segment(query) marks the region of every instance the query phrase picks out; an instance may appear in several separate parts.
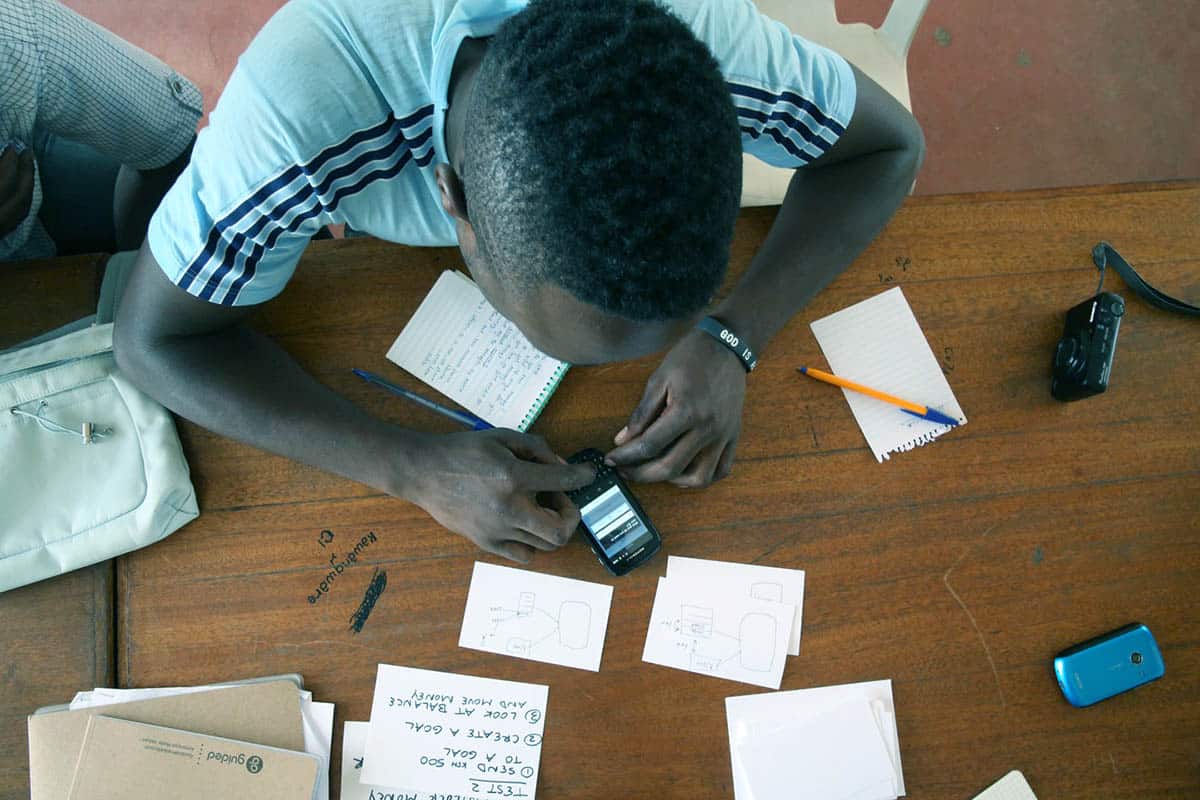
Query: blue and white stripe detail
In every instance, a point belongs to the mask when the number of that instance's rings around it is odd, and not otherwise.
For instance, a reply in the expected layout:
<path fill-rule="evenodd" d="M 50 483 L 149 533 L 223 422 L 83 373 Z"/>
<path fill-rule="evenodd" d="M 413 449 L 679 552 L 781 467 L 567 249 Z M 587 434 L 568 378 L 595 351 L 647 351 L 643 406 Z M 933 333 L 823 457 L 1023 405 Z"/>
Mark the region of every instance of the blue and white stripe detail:
<path fill-rule="evenodd" d="M 307 224 L 309 236 L 319 228 L 323 214 L 328 220 L 345 198 L 360 192 L 373 182 L 394 177 L 411 162 L 425 168 L 434 158 L 432 124 L 434 107 L 431 103 L 400 119 L 391 114 L 381 122 L 355 132 L 342 141 L 327 148 L 306 163 L 287 166 L 213 223 L 201 250 L 176 281 L 181 288 L 202 299 L 227 306 L 235 305 L 243 288 L 254 278 L 259 263 L 283 235 L 295 233 Z"/>
<path fill-rule="evenodd" d="M 813 101 L 794 92 L 786 90 L 775 92 L 741 83 L 727 82 L 736 108 L 743 136 L 756 141 L 765 135 L 795 159 L 807 164 L 824 154 L 845 131 L 845 126 L 830 116 Z"/>

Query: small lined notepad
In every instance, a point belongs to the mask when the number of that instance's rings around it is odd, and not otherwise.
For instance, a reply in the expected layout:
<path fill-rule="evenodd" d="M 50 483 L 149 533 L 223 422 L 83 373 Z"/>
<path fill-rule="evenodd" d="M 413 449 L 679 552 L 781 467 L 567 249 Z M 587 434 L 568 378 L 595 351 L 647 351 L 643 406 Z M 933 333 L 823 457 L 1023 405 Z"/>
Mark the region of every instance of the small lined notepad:
<path fill-rule="evenodd" d="M 444 271 L 387 353 L 388 359 L 494 426 L 525 431 L 537 418 L 570 366 L 542 353 L 527 340 L 517 327 L 492 307 L 471 279 L 456 271 Z"/>
<path fill-rule="evenodd" d="M 967 421 L 901 289 L 896 287 L 812 323 L 811 328 L 834 374 L 909 401 L 933 407 L 963 424 Z M 880 463 L 893 452 L 910 450 L 931 441 L 953 427 L 917 418 L 886 402 L 849 390 L 842 390 L 872 452 Z"/>

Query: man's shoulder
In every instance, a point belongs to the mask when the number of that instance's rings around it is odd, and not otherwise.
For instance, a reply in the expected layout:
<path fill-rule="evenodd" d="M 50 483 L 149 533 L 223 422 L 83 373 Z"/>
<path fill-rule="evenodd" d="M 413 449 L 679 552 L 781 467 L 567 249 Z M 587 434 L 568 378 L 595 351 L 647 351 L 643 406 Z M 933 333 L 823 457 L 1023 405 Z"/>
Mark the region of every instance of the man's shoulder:
<path fill-rule="evenodd" d="M 779 22 L 762 13 L 752 0 L 659 0 L 690 28 L 695 35 L 708 46 L 727 77 L 777 79 L 781 63 L 798 59 L 840 57 L 795 33 Z"/>
<path fill-rule="evenodd" d="M 312 97 L 315 91 L 325 90 L 354 95 L 381 92 L 402 104 L 427 92 L 427 78 L 430 67 L 432 34 L 438 23 L 440 2 L 426 0 L 290 0 L 269 19 L 238 62 L 274 92 Z"/>
<path fill-rule="evenodd" d="M 302 160 L 358 130 L 391 117 L 401 120 L 430 105 L 431 32 L 437 21 L 436 6 L 428 0 L 291 0 L 271 17 L 244 52 L 210 120 L 215 127 L 240 128 L 251 122 L 245 130 L 225 130 L 233 138 L 252 137 L 244 145 L 266 162 L 276 161 L 275 152 Z"/>

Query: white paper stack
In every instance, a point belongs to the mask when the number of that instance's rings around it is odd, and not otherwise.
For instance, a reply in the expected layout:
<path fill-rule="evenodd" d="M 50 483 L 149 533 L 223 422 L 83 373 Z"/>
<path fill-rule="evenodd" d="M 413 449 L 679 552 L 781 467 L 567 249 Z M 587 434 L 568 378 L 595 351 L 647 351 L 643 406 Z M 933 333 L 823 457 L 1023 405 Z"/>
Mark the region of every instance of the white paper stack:
<path fill-rule="evenodd" d="M 322 766 L 318 774 L 317 800 L 329 800 L 329 767 L 335 707 L 333 703 L 315 702 L 310 691 L 299 689 L 305 751 L 322 759 Z M 144 688 L 136 689 L 96 688 L 89 692 L 78 692 L 69 704 L 69 710 L 92 708 L 169 696 L 187 694 L 238 685 L 240 683 L 228 683 L 193 686 Z"/>
<path fill-rule="evenodd" d="M 380 664 L 369 723 L 347 722 L 344 727 L 341 797 L 345 800 L 377 798 L 453 797 L 457 800 L 482 800 L 491 796 L 535 798 L 549 687 L 545 686 Z"/>
<path fill-rule="evenodd" d="M 805 572 L 798 570 L 669 556 L 666 578 L 660 577 L 642 660 L 652 663 L 772 688 L 779 689 L 787 654 L 798 655 Z"/>
<path fill-rule="evenodd" d="M 726 703 L 735 800 L 893 800 L 905 794 L 890 680 L 727 698 Z"/>

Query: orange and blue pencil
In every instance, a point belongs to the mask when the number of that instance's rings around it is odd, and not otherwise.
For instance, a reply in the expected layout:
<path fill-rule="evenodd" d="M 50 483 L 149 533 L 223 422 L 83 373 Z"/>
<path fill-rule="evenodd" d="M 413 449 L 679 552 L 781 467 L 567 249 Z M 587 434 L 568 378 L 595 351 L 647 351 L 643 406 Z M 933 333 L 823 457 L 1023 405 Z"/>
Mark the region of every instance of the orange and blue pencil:
<path fill-rule="evenodd" d="M 911 402 L 835 375 L 816 369 L 800 366 L 798 372 L 820 381 L 864 394 L 899 407 L 903 411 L 912 415 L 932 422 L 954 426 L 959 425 L 958 421 L 930 407 Z"/>

